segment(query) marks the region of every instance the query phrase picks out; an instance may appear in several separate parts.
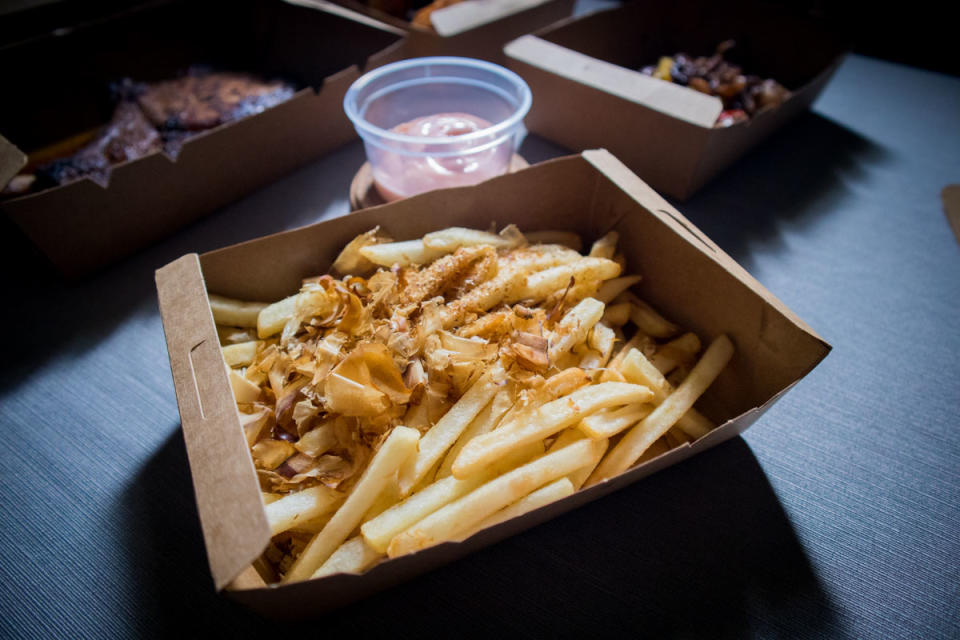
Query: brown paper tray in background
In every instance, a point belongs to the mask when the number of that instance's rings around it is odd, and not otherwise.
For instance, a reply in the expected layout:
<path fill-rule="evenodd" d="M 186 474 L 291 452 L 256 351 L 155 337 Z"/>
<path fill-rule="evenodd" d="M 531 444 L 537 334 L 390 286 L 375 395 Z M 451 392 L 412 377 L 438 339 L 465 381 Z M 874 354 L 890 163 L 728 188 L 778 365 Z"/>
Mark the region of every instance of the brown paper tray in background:
<path fill-rule="evenodd" d="M 0 67 L 5 68 L 7 86 L 16 87 L 16 99 L 0 103 L 0 130 L 9 142 L 0 138 L 0 163 L 14 162 L 20 151 L 39 148 L 109 121 L 113 108 L 108 95 L 109 84 L 126 77 L 143 82 L 175 77 L 193 65 L 257 73 L 294 82 L 302 88 L 289 100 L 263 112 L 197 135 L 186 142 L 175 160 L 160 152 L 113 167 L 107 188 L 86 178 L 38 193 L 0 201 L 0 210 L 13 220 L 65 275 L 77 277 L 129 254 L 209 212 L 356 138 L 342 107 L 343 95 L 365 68 L 396 60 L 403 32 L 384 25 L 366 24 L 313 7 L 281 0 L 212 0 L 198 4 L 176 0 L 146 4 L 111 17 L 0 48 Z"/>
<path fill-rule="evenodd" d="M 665 3 L 636 2 L 565 21 L 514 41 L 505 47 L 508 66 L 529 82 L 533 95 L 533 106 L 525 122 L 530 131 L 573 150 L 606 147 L 656 189 L 684 201 L 708 181 L 779 128 L 807 109 L 822 91 L 840 63 L 846 46 L 818 22 L 774 10 L 769 5 L 735 4 L 684 0 Z M 742 65 L 746 73 L 775 78 L 794 93 L 781 107 L 758 114 L 748 122 L 724 128 L 711 127 L 722 107 L 719 99 L 645 76 L 638 69 L 681 51 L 694 55 L 710 55 L 721 41 L 733 38 L 738 44 L 726 57 Z"/>
<path fill-rule="evenodd" d="M 551 161 L 471 187 L 436 191 L 325 222 L 270 236 L 201 255 L 189 254 L 160 269 L 156 276 L 160 308 L 210 567 L 216 588 L 266 615 L 309 616 L 349 603 L 533 526 L 724 441 L 743 431 L 822 359 L 831 347 L 671 206 L 608 152 L 601 150 Z M 379 565 L 363 575 L 339 575 L 281 587 L 264 587 L 249 567 L 269 543 L 270 535 L 251 458 L 241 430 L 207 298 L 207 291 L 244 299 L 277 300 L 298 290 L 302 278 L 326 272 L 341 248 L 355 236 L 379 224 L 396 239 L 419 238 L 426 232 L 453 225 L 487 228 L 491 222 L 517 224 L 522 230 L 563 229 L 579 232 L 587 242 L 614 228 L 619 232 L 629 271 L 645 276 L 639 291 L 672 319 L 707 339 L 726 332 L 737 346 L 735 357 L 697 406 L 722 425 L 693 444 L 678 448 L 625 474 L 519 518 L 494 526 L 461 543 L 447 543 Z"/>
<path fill-rule="evenodd" d="M 510 8 L 503 6 L 484 13 L 470 13 L 451 7 L 442 18 L 444 35 L 414 26 L 409 22 L 370 7 L 362 0 L 304 0 L 318 6 L 339 5 L 358 15 L 362 15 L 406 32 L 402 56 L 406 58 L 429 56 L 460 56 L 478 58 L 501 64 L 505 62 L 503 46 L 510 41 L 568 17 L 573 11 L 575 0 L 526 0 L 514 2 Z"/>

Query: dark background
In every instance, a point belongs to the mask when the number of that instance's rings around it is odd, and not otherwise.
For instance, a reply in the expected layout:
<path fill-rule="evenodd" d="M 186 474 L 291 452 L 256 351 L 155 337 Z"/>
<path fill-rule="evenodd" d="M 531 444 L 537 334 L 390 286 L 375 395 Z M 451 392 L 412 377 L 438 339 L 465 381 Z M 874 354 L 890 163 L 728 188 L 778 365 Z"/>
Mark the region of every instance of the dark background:
<path fill-rule="evenodd" d="M 951 20 L 950 8 L 954 3 L 922 0 L 906 3 L 867 2 L 862 0 L 834 2 L 826 0 L 760 0 L 766 3 L 821 18 L 847 37 L 855 52 L 892 61 L 960 76 L 960 59 L 956 47 L 958 22 Z M 0 45 L 115 12 L 138 3 L 128 0 L 0 0 Z M 744 11 L 742 1 L 713 0 L 729 5 L 732 11 Z M 229 26 L 229 16 L 224 16 L 224 27 Z M 426 0 L 413 0 L 423 5 Z"/>

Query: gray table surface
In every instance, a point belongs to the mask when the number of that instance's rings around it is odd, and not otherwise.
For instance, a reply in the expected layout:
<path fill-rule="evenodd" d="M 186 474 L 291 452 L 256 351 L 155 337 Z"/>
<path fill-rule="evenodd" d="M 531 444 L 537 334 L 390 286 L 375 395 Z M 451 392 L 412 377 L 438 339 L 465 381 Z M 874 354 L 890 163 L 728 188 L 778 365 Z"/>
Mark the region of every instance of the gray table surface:
<path fill-rule="evenodd" d="M 408 637 L 489 632 L 547 636 L 577 634 L 704 637 L 960 638 L 960 249 L 945 220 L 938 193 L 947 183 L 960 182 L 960 80 L 855 56 L 847 60 L 813 111 L 740 162 L 679 209 L 834 345 L 833 354 L 742 437 L 568 515 L 303 627 L 268 623 L 215 593 L 207 570 L 153 283 L 154 269 L 186 252 L 205 250 L 346 213 L 349 181 L 364 157 L 360 143 L 351 144 L 81 284 L 58 284 L 19 260 L 8 265 L 3 337 L 7 342 L 0 380 L 0 637 L 275 636 L 290 633 L 348 638 L 388 633 Z M 530 136 L 522 151 L 533 162 L 564 151 Z"/>

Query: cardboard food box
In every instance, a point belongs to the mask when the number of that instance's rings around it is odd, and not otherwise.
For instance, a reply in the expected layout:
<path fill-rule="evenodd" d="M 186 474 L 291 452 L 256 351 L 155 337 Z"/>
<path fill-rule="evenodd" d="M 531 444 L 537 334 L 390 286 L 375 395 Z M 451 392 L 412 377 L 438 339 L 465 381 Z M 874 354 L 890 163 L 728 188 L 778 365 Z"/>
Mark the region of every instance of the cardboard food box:
<path fill-rule="evenodd" d="M 845 45 L 818 22 L 778 11 L 770 6 L 687 1 L 662 3 L 637 2 L 560 23 L 510 43 L 505 48 L 508 66 L 526 79 L 533 93 L 533 106 L 525 122 L 530 131 L 576 151 L 601 146 L 612 151 L 655 189 L 683 200 L 757 144 L 808 108 L 822 91 L 840 63 Z M 746 73 L 777 80 L 793 93 L 781 107 L 761 112 L 748 121 L 720 129 L 713 126 L 722 108 L 720 99 L 639 73 L 639 69 L 682 51 L 692 56 L 711 55 L 721 42 L 732 39 L 737 43 L 724 57 L 741 66 Z"/>
<path fill-rule="evenodd" d="M 404 44 L 404 57 L 443 56 L 462 56 L 482 59 L 502 64 L 504 60 L 503 46 L 512 40 L 570 16 L 576 0 L 469 0 L 435 11 L 431 17 L 434 30 L 427 29 L 372 7 L 362 0 L 331 0 L 358 14 L 372 18 L 384 24 L 403 29 L 407 34 Z M 320 7 L 332 4 L 327 0 L 311 0 Z"/>
<path fill-rule="evenodd" d="M 194 65 L 253 73 L 268 79 L 283 79 L 299 88 L 292 98 L 272 108 L 203 132 L 186 141 L 176 159 L 159 152 L 113 167 L 106 188 L 87 178 L 47 190 L 0 201 L 0 210 L 16 223 L 65 275 L 79 276 L 140 248 L 193 220 L 356 138 L 355 131 L 343 112 L 342 101 L 347 88 L 368 67 L 395 60 L 403 32 L 381 25 L 365 24 L 312 7 L 279 0 L 212 0 L 198 4 L 177 0 L 141 6 L 110 17 L 0 48 L 0 67 L 5 69 L 7 86 L 16 88 L 16 96 L 0 102 L 0 131 L 9 141 L 0 138 L 0 176 L 6 177 L 23 167 L 23 151 L 32 151 L 104 124 L 114 112 L 108 86 L 125 78 L 147 82 L 176 78 Z"/>
<path fill-rule="evenodd" d="M 157 271 L 156 278 L 161 312 L 209 563 L 216 588 L 266 615 L 311 615 L 351 602 L 538 524 L 726 440 L 743 431 L 826 356 L 831 347 L 678 212 L 607 151 L 599 150 L 551 161 L 471 187 L 436 191 L 331 220 L 207 253 L 186 255 Z M 616 229 L 628 263 L 627 273 L 643 274 L 640 293 L 672 320 L 708 339 L 725 332 L 735 344 L 736 355 L 697 406 L 720 426 L 693 444 L 685 445 L 612 479 L 533 512 L 485 530 L 461 543 L 447 543 L 382 563 L 363 575 L 342 575 L 277 587 L 266 587 L 251 566 L 271 540 L 257 478 L 240 425 L 206 292 L 253 300 L 277 300 L 298 291 L 302 278 L 326 272 L 344 244 L 378 224 L 398 239 L 418 238 L 427 232 L 452 225 L 487 228 L 491 222 L 517 224 L 523 230 L 561 229 L 579 232 L 587 242 Z"/>

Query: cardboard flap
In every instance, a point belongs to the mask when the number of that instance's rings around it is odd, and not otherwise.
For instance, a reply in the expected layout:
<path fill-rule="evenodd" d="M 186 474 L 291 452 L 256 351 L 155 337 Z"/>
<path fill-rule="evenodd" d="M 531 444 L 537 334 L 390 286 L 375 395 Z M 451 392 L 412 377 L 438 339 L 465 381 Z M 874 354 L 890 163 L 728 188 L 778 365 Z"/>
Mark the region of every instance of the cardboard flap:
<path fill-rule="evenodd" d="M 259 484 L 242 430 L 213 320 L 197 255 L 189 254 L 156 271 L 156 280 L 160 307 L 197 503 L 211 571 L 217 590 L 222 589 L 251 565 L 269 543 L 270 531 L 261 501 Z"/>
<path fill-rule="evenodd" d="M 722 110 L 722 102 L 716 97 L 708 96 L 681 86 L 659 80 L 617 65 L 578 52 L 528 34 L 510 43 L 503 49 L 507 55 L 530 65 L 650 108 L 698 126 L 711 128 Z"/>
<path fill-rule="evenodd" d="M 430 17 L 432 23 L 438 35 L 445 37 L 455 35 L 513 14 L 521 12 L 544 3 L 549 0 L 465 0 L 462 2 L 433 12 Z"/>
<path fill-rule="evenodd" d="M 4 137 L 0 134 L 0 189 L 4 188 L 15 175 L 17 175 L 27 162 L 27 156 L 18 148 Z"/>
<path fill-rule="evenodd" d="M 658 193 L 634 173 L 614 155 L 606 149 L 595 149 L 582 152 L 582 156 L 642 205 L 659 217 L 667 221 L 673 229 L 696 245 L 714 255 L 725 257 L 728 262 L 734 262 L 720 248 Z"/>
<path fill-rule="evenodd" d="M 822 343 L 829 350 L 829 345 L 808 325 L 703 233 L 689 220 L 635 174 L 610 152 L 604 149 L 584 151 L 582 156 L 600 170 L 619 187 L 692 244 L 705 253 L 796 326 Z"/>

